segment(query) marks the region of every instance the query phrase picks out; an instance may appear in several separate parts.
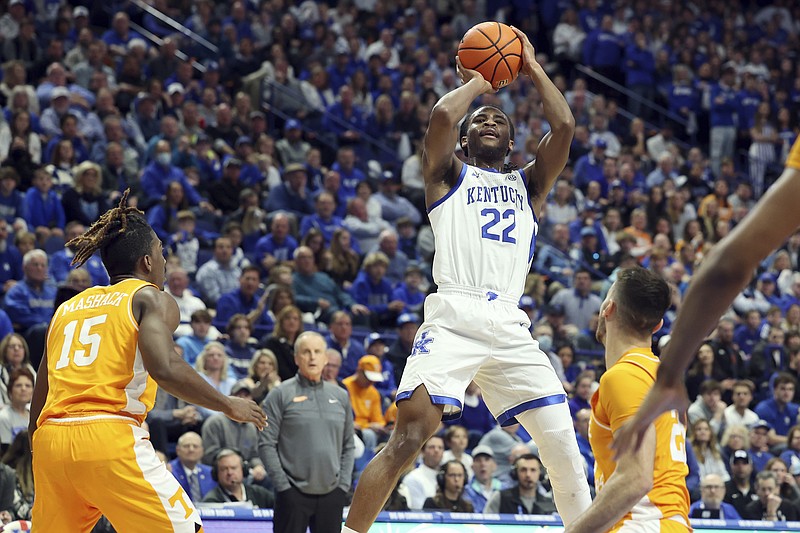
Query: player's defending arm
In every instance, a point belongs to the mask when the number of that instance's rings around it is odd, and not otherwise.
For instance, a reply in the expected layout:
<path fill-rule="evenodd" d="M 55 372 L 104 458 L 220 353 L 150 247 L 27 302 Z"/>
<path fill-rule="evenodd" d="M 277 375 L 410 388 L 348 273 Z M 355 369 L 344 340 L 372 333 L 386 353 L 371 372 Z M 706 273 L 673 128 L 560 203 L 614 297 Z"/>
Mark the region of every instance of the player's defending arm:
<path fill-rule="evenodd" d="M 759 262 L 784 241 L 800 224 L 800 211 L 797 207 L 797 200 L 800 196 L 800 170 L 787 167 L 778 180 L 761 199 L 751 213 L 724 239 L 712 249 L 693 278 L 671 333 L 671 339 L 660 356 L 661 363 L 656 382 L 634 418 L 615 434 L 614 448 L 621 454 L 631 446 L 637 446 L 642 434 L 660 414 L 673 409 L 684 411 L 689 403 L 684 383 L 685 372 L 700 344 L 717 323 L 720 316 L 749 281 Z M 792 152 L 800 151 L 800 144 L 796 144 Z"/>
<path fill-rule="evenodd" d="M 527 36 L 520 30 L 511 26 L 523 44 L 522 72 L 532 80 L 542 99 L 544 116 L 552 128 L 541 140 L 538 147 L 536 159 L 524 167 L 525 174 L 528 178 L 528 186 L 535 213 L 540 213 L 547 196 L 556 179 L 563 170 L 567 161 L 575 127 L 575 120 L 567 102 L 561 93 L 549 78 L 540 64 L 536 61 L 534 49 Z"/>
<path fill-rule="evenodd" d="M 174 299 L 167 294 L 152 287 L 145 287 L 137 292 L 133 299 L 134 314 L 139 317 L 139 347 L 145 367 L 152 377 L 164 390 L 190 403 L 223 413 L 233 420 L 253 423 L 260 431 L 266 425 L 264 413 L 255 402 L 236 397 L 228 397 L 221 394 L 200 376 L 173 348 L 172 333 L 180 321 L 179 309 Z"/>
<path fill-rule="evenodd" d="M 592 504 L 578 519 L 565 529 L 565 533 L 592 533 L 600 531 L 607 531 L 632 509 L 634 505 L 644 497 L 652 488 L 655 452 L 655 427 L 651 425 L 645 433 L 642 445 L 638 451 L 627 453 L 618 460 L 616 469 L 599 492 Z"/>
<path fill-rule="evenodd" d="M 457 57 L 457 71 L 462 81 L 463 85 L 444 95 L 433 107 L 423 145 L 422 166 L 426 192 L 426 202 L 429 207 L 447 193 L 461 169 L 462 162 L 455 156 L 453 151 L 458 139 L 458 124 L 468 111 L 471 103 L 480 95 L 494 91 L 491 85 L 481 74 L 474 70 L 465 69 Z"/>

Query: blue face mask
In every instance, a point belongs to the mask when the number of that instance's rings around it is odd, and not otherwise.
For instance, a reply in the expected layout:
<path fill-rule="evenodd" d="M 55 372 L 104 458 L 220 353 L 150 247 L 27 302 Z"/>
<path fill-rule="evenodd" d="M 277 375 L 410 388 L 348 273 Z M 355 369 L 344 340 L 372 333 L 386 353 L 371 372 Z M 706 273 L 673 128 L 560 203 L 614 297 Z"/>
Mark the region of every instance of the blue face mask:
<path fill-rule="evenodd" d="M 155 159 L 157 163 L 162 166 L 170 166 L 171 162 L 171 154 L 167 152 L 157 153 Z"/>
<path fill-rule="evenodd" d="M 551 336 L 547 335 L 539 335 L 537 341 L 538 339 L 540 349 L 544 352 L 548 352 L 552 349 L 553 340 Z"/>

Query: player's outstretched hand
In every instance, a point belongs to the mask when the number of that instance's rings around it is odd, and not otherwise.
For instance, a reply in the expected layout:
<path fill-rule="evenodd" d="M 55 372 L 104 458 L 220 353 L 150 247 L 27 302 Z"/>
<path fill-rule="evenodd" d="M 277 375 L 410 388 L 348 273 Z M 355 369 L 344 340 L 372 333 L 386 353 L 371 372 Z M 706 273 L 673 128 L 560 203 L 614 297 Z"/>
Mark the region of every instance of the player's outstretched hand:
<path fill-rule="evenodd" d="M 661 380 L 656 380 L 655 384 L 646 397 L 635 416 L 615 433 L 612 447 L 616 461 L 628 451 L 634 452 L 638 451 L 645 433 L 656 418 L 663 413 L 673 410 L 684 413 L 689 404 L 688 395 L 684 384 L 680 382 L 673 384 L 668 384 Z"/>
<path fill-rule="evenodd" d="M 263 430 L 267 425 L 266 416 L 261 407 L 252 400 L 234 396 L 230 396 L 229 399 L 231 403 L 229 410 L 224 414 L 233 420 L 244 423 L 253 423 L 259 431 Z"/>
<path fill-rule="evenodd" d="M 531 66 L 536 65 L 535 50 L 527 35 L 519 29 L 512 25 L 510 26 L 522 43 L 522 64 L 523 72 L 525 72 L 524 68 L 527 66 Z"/>
<path fill-rule="evenodd" d="M 482 93 L 493 93 L 497 91 L 490 82 L 485 79 L 481 73 L 475 70 L 465 68 L 461 62 L 460 58 L 456 55 L 456 71 L 461 80 L 464 85 L 473 79 L 477 79 L 483 82 L 484 85 Z"/>

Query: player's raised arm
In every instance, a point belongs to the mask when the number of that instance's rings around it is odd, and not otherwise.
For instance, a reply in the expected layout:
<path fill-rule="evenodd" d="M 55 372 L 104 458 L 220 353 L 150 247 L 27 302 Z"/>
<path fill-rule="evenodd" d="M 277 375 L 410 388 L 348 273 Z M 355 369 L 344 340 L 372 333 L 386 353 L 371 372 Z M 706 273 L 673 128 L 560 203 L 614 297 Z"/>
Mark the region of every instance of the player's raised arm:
<path fill-rule="evenodd" d="M 712 249 L 691 281 L 680 311 L 671 332 L 671 339 L 662 352 L 657 381 L 634 418 L 616 434 L 614 446 L 620 455 L 630 447 L 638 447 L 641 437 L 655 418 L 662 413 L 673 409 L 684 410 L 688 403 L 684 382 L 684 375 L 699 345 L 717 323 L 720 316 L 749 281 L 760 261 L 781 244 L 800 224 L 800 209 L 796 206 L 800 193 L 800 170 L 787 166 L 779 179 L 762 198 L 750 214 L 724 239 Z M 796 142 L 790 160 L 787 164 L 800 167 L 800 142 Z"/>
<path fill-rule="evenodd" d="M 454 154 L 454 148 L 458 140 L 458 125 L 469 109 L 470 104 L 480 95 L 495 91 L 478 71 L 465 69 L 462 65 L 457 57 L 457 71 L 462 81 L 462 86 L 444 95 L 433 107 L 424 141 L 422 160 L 423 175 L 426 188 L 426 201 L 429 206 L 444 195 L 452 185 L 461 168 L 461 162 Z"/>
<path fill-rule="evenodd" d="M 172 333 L 180 321 L 178 305 L 170 295 L 151 287 L 145 287 L 137 292 L 134 298 L 134 311 L 139 317 L 139 347 L 145 367 L 156 382 L 166 391 L 190 403 L 221 412 L 236 421 L 253 423 L 260 431 L 266 425 L 264 413 L 255 402 L 236 397 L 227 397 L 218 392 L 184 361 L 173 348 Z"/>
<path fill-rule="evenodd" d="M 548 77 L 543 68 L 535 59 L 535 51 L 527 36 L 520 29 L 511 26 L 523 44 L 523 56 L 522 72 L 532 80 L 542 99 L 544 116 L 552 128 L 541 140 L 538 147 L 536 159 L 524 167 L 535 212 L 539 214 L 547 196 L 556 179 L 563 170 L 568 158 L 570 145 L 572 141 L 575 127 L 575 119 L 563 95 Z"/>

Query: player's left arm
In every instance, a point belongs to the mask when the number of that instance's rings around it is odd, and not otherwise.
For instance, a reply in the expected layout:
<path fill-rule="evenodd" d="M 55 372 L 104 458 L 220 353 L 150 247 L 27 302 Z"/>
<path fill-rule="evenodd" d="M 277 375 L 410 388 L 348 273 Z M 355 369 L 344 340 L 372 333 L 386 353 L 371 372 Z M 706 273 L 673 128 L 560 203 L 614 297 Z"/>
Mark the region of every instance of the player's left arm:
<path fill-rule="evenodd" d="M 635 452 L 629 452 L 619 458 L 616 469 L 599 492 L 592 504 L 578 519 L 566 528 L 565 533 L 593 533 L 599 531 L 607 531 L 632 509 L 635 504 L 639 501 L 652 489 L 656 438 L 655 426 L 651 425 L 645 434 L 641 448 Z"/>
<path fill-rule="evenodd" d="M 49 390 L 47 356 L 47 349 L 45 344 L 43 356 L 38 370 L 30 407 L 30 417 L 28 429 L 28 434 L 29 442 L 32 450 L 32 443 L 33 435 L 37 428 L 37 422 L 45 403 Z"/>
<path fill-rule="evenodd" d="M 536 61 L 534 49 L 527 36 L 520 30 L 511 26 L 523 44 L 522 61 L 523 59 L 522 72 L 532 80 L 542 99 L 544 116 L 552 128 L 540 141 L 535 160 L 526 165 L 523 169 L 528 181 L 527 185 L 535 213 L 539 214 L 550 190 L 566 164 L 575 128 L 575 119 L 564 97 L 545 72 L 542 66 Z"/>

